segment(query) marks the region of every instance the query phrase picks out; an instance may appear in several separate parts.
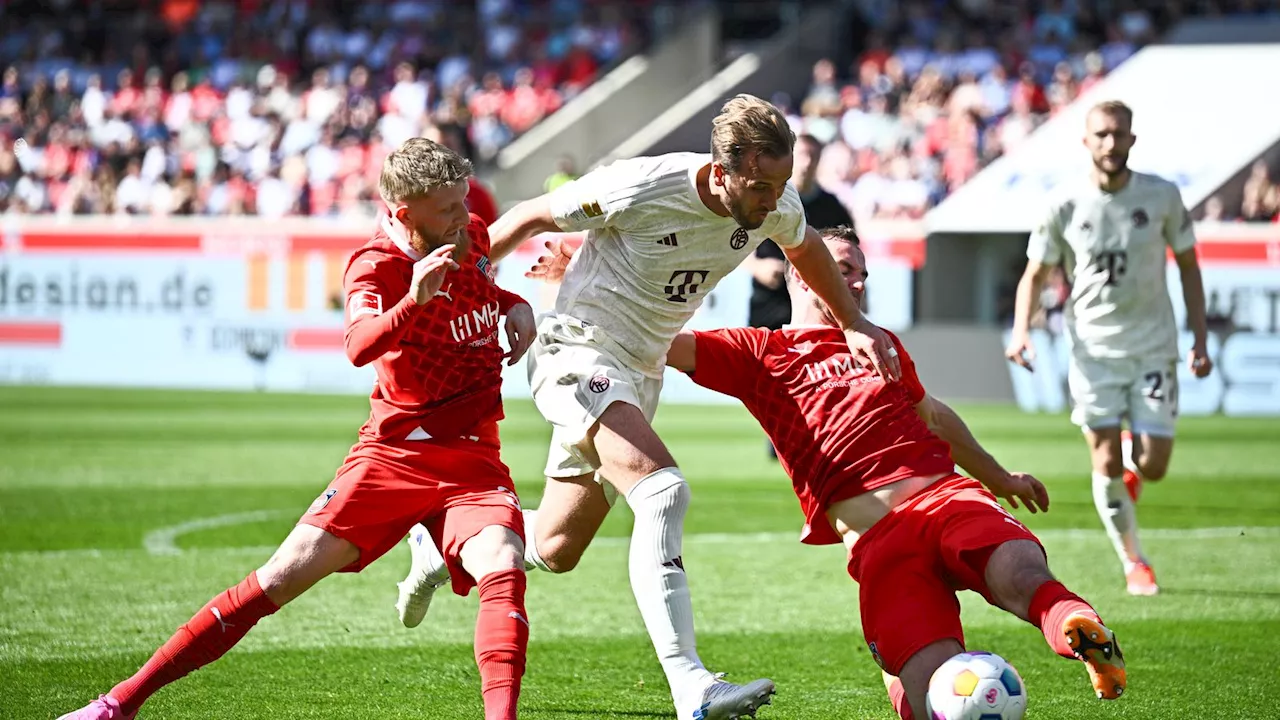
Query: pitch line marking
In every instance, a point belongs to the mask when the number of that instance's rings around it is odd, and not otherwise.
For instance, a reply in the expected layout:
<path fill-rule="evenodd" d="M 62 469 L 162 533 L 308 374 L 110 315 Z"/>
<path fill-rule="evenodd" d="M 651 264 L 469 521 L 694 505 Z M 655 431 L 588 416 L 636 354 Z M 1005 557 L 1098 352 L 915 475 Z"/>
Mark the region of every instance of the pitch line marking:
<path fill-rule="evenodd" d="M 252 511 L 200 518 L 150 531 L 144 536 L 142 546 L 148 554 L 158 556 L 175 556 L 187 552 L 177 545 L 178 538 L 191 532 L 270 520 L 294 513 L 293 510 L 277 510 Z M 1156 540 L 1197 540 L 1228 539 L 1238 537 L 1253 538 L 1280 538 L 1280 526 L 1221 526 L 1192 528 L 1146 528 L 1141 531 L 1142 538 Z M 695 533 L 684 536 L 684 543 L 696 545 L 755 544 L 797 542 L 798 533 L 786 532 L 758 532 L 754 533 Z M 1037 531 L 1035 535 L 1044 540 L 1086 540 L 1106 537 L 1101 528 L 1056 528 Z M 103 555 L 103 551 L 88 548 L 53 551 L 30 551 L 4 552 L 0 555 L 85 556 L 96 557 Z M 630 541 L 630 537 L 597 537 L 592 544 L 598 546 L 625 547 Z M 210 550 L 271 551 L 275 546 L 208 548 Z"/>
<path fill-rule="evenodd" d="M 210 529 L 259 522 L 274 519 L 294 511 L 276 510 L 251 511 L 201 518 L 157 529 L 147 533 L 143 539 L 143 547 L 150 555 L 180 555 L 184 551 L 175 543 L 180 536 L 193 532 Z"/>

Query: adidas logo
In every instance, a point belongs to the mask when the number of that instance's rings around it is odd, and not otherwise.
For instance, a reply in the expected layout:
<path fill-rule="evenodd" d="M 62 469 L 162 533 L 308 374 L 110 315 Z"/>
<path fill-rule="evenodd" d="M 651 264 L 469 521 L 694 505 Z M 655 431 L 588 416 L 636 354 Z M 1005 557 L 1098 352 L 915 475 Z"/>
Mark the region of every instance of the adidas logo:
<path fill-rule="evenodd" d="M 671 233 L 657 241 L 660 245 L 675 247 L 678 246 L 677 238 L 675 233 Z"/>
<path fill-rule="evenodd" d="M 662 563 L 663 566 L 671 569 L 678 569 L 683 572 L 685 569 L 683 563 L 682 556 L 677 556 L 677 557 L 669 561 Z"/>

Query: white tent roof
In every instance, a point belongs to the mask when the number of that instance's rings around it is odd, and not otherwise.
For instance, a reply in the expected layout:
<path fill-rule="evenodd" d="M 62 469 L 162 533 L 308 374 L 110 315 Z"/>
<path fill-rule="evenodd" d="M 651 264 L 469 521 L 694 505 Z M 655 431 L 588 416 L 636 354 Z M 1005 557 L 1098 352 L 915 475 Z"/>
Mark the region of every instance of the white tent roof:
<path fill-rule="evenodd" d="M 1019 148 L 991 164 L 928 214 L 925 218 L 929 233 L 1028 232 L 1040 221 L 1051 190 L 1065 179 L 1081 177 L 1088 172 L 1090 160 L 1082 141 L 1086 111 L 1097 101 L 1120 99 L 1135 109 L 1134 132 L 1138 137 L 1128 164 L 1135 170 L 1157 174 L 1178 183 L 1188 208 L 1197 205 L 1280 139 L 1280 97 L 1275 74 L 1280 67 L 1280 45 L 1265 45 L 1154 46 L 1143 49 L 1085 95 L 1040 127 Z"/>

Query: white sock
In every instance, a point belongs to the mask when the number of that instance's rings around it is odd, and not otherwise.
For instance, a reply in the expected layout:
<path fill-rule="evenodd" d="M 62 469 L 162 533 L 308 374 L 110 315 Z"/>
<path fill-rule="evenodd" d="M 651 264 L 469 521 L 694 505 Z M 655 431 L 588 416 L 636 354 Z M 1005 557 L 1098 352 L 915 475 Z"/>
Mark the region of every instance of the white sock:
<path fill-rule="evenodd" d="M 524 548 L 525 571 L 530 571 L 536 569 L 552 572 L 538 552 L 536 545 L 536 536 L 535 527 L 537 515 L 537 510 L 522 510 L 525 531 Z"/>
<path fill-rule="evenodd" d="M 1096 509 L 1107 533 L 1127 573 L 1133 567 L 1134 563 L 1143 559 L 1138 533 L 1138 527 L 1134 506 L 1124 485 L 1123 476 L 1111 477 L 1095 472 L 1092 477 L 1093 495 Z"/>
<path fill-rule="evenodd" d="M 630 582 L 643 619 L 669 684 L 673 698 L 677 700 L 693 691 L 700 691 L 714 680 L 697 655 L 690 593 L 682 559 L 683 522 L 690 499 L 689 488 L 681 472 L 670 466 L 642 478 L 625 496 L 635 516 L 629 555 Z"/>
<path fill-rule="evenodd" d="M 1131 435 L 1126 433 L 1122 435 L 1121 449 L 1123 466 L 1140 477 L 1142 477 L 1137 465 L 1133 457 L 1133 443 Z"/>
<path fill-rule="evenodd" d="M 423 578 L 432 585 L 441 585 L 449 579 L 449 574 L 442 555 L 436 546 L 432 537 L 425 527 L 420 523 L 412 526 L 409 533 L 410 539 L 415 547 L 411 554 L 412 560 L 412 565 L 407 581 L 416 583 L 418 579 Z"/>

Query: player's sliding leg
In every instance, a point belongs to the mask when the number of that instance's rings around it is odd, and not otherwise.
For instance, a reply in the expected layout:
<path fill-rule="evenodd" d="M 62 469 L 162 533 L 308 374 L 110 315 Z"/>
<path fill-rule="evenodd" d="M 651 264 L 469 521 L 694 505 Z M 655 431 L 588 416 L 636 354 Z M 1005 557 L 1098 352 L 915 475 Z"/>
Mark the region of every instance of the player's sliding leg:
<path fill-rule="evenodd" d="M 926 706 L 928 687 L 933 674 L 940 666 L 952 657 L 964 651 L 964 647 L 956 640 L 948 638 L 931 643 L 922 648 L 910 657 L 903 665 L 896 678 L 896 683 L 887 679 L 895 676 L 886 675 L 887 689 L 895 710 L 902 720 L 924 719 L 929 717 Z"/>
<path fill-rule="evenodd" d="M 525 607 L 526 580 L 523 557 L 523 542 L 516 532 L 501 525 L 489 525 L 465 542 L 459 553 L 461 567 L 477 581 L 479 600 L 475 637 L 475 656 L 480 675 L 486 720 L 515 720 L 521 681 L 525 668 L 529 631 L 528 616 Z"/>
<path fill-rule="evenodd" d="M 1158 591 L 1153 571 L 1142 552 L 1134 503 L 1124 483 L 1120 428 L 1118 424 L 1106 427 L 1087 427 L 1084 432 L 1090 446 L 1093 468 L 1092 485 L 1095 507 L 1124 569 L 1129 593 L 1136 595 L 1155 595 Z"/>
<path fill-rule="evenodd" d="M 526 571 L 537 569 L 556 573 L 567 572 L 576 566 L 607 515 L 611 507 L 605 492 L 592 473 L 576 478 L 548 478 L 539 510 L 523 510 L 525 530 L 524 547 L 524 567 Z M 425 616 L 435 591 L 449 581 L 448 571 L 438 549 L 424 527 L 419 523 L 412 528 L 408 540 L 413 560 L 409 574 L 398 586 L 397 612 L 405 627 L 416 627 Z"/>
<path fill-rule="evenodd" d="M 1115 699 L 1123 693 L 1126 686 L 1126 673 L 1123 655 L 1112 631 L 1106 627 L 1093 607 L 1054 578 L 1049 569 L 1042 546 L 1031 540 L 1010 540 L 999 545 L 989 556 L 984 573 L 990 600 L 998 606 L 1039 628 L 1051 648 L 1060 656 L 1084 661 L 1096 694 L 1102 699 Z"/>
<path fill-rule="evenodd" d="M 235 586 L 216 596 L 173 634 L 134 675 L 85 708 L 61 717 L 70 720 L 126 720 L 133 717 L 145 701 L 159 689 L 220 658 L 245 636 L 260 619 L 273 613 L 326 576 L 356 561 L 360 554 L 355 545 L 311 525 L 298 524 L 266 563 Z"/>
<path fill-rule="evenodd" d="M 882 680 L 889 696 L 890 702 L 895 712 L 903 720 L 914 720 L 915 716 L 907 701 L 905 689 L 900 679 L 882 670 Z"/>
<path fill-rule="evenodd" d="M 705 668 L 696 651 L 692 603 L 682 556 L 683 523 L 690 499 L 689 487 L 676 463 L 639 408 L 626 402 L 614 402 L 603 412 L 592 432 L 601 474 L 625 497 L 635 516 L 629 552 L 629 573 L 634 596 L 670 686 L 679 720 L 707 720 L 753 716 L 757 707 L 768 702 L 774 690 L 772 681 L 758 680 L 743 687 L 719 680 Z"/>

